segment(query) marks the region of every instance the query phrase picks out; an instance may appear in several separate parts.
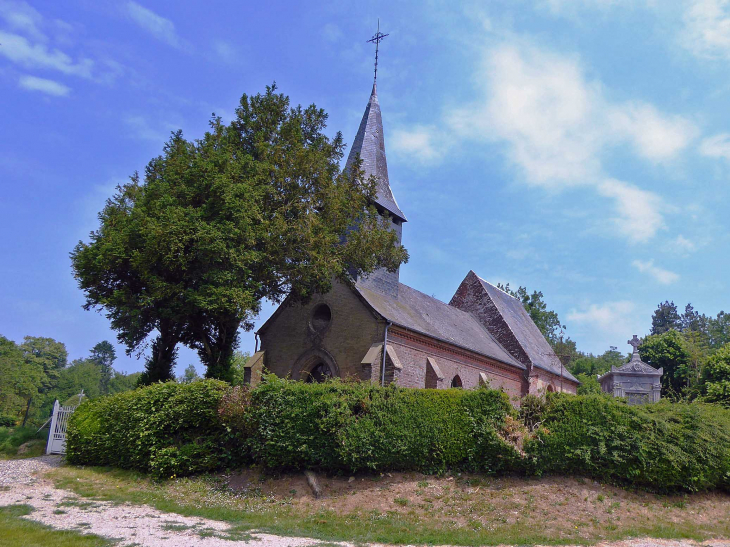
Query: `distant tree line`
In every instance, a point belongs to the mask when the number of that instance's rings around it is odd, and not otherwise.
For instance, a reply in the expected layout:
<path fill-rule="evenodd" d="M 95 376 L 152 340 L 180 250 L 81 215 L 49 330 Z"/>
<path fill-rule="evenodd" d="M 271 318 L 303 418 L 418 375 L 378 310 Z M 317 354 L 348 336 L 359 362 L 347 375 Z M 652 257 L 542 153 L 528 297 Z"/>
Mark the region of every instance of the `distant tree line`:
<path fill-rule="evenodd" d="M 113 367 L 116 356 L 114 348 L 108 341 L 102 341 L 94 346 L 87 357 L 68 362 L 68 353 L 64 344 L 51 338 L 26 336 L 20 344 L 0 335 L 0 426 L 23 424 L 40 425 L 47 419 L 54 401 L 58 399 L 62 404 L 77 403 L 76 396 L 83 390 L 85 396 L 93 399 L 102 395 L 113 394 L 135 388 L 141 374 L 126 374 L 116 371 Z"/>
<path fill-rule="evenodd" d="M 675 400 L 698 400 L 717 403 L 730 407 L 730 314 L 722 311 L 713 317 L 700 313 L 689 303 L 681 314 L 674 302 L 666 301 L 659 304 L 653 314 L 650 334 L 644 338 L 639 350 L 642 360 L 657 368 L 663 368 L 662 396 Z M 565 366 L 582 383 L 578 390 L 579 394 L 600 393 L 602 389 L 596 377 L 628 362 L 631 355 L 622 353 L 613 345 L 600 356 L 579 351 L 574 340 L 564 336 L 565 326 L 561 324 L 557 313 L 548 309 L 541 291 L 530 292 L 523 286 L 514 291 L 508 284 L 497 286 L 521 301 L 523 305 Z"/>

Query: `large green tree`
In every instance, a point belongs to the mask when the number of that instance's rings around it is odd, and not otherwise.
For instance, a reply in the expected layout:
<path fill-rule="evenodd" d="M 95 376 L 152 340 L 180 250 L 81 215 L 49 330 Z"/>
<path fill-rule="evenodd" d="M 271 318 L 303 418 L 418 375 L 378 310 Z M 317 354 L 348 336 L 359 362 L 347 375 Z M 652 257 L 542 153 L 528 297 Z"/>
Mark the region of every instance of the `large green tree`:
<path fill-rule="evenodd" d="M 37 398 L 40 390 L 47 384 L 42 364 L 35 362 L 29 362 L 25 357 L 24 353 L 15 342 L 0 335 L 0 413 L 20 420 L 29 408 L 32 400 Z"/>
<path fill-rule="evenodd" d="M 646 337 L 639 349 L 641 359 L 655 368 L 663 368 L 662 385 L 664 395 L 674 399 L 687 394 L 688 385 L 690 387 L 691 356 L 689 352 L 684 338 L 681 333 L 676 330 L 670 330 L 660 334 Z"/>
<path fill-rule="evenodd" d="M 110 342 L 106 341 L 102 341 L 94 346 L 90 353 L 89 359 L 98 365 L 100 372 L 100 394 L 107 394 L 109 391 L 109 383 L 114 374 L 113 364 L 116 359 L 116 351 Z"/>
<path fill-rule="evenodd" d="M 314 294 L 328 291 L 336 278 L 350 283 L 351 277 L 382 267 L 395 270 L 408 256 L 387 223 L 372 206 L 376 180 L 365 180 L 359 165 L 344 173 L 339 168 L 346 147 L 339 132 L 333 139 L 325 136 L 326 114 L 315 106 L 291 108 L 288 98 L 270 86 L 263 95 L 243 96 L 232 124 L 226 125 L 214 117 L 204 138 L 191 143 L 179 132 L 172 135 L 161 156 L 150 161 L 142 181 L 136 176 L 111 199 L 100 215 L 100 228 L 92 234 L 90 243 L 79 242 L 72 255 L 75 276 L 86 295 L 86 308 L 103 309 L 129 352 L 138 351 L 153 336 L 151 356 L 146 372 L 146 381 L 171 379 L 177 343 L 182 342 L 196 350 L 206 367 L 206 376 L 232 380 L 231 364 L 241 328 L 250 329 L 263 299 L 305 301 Z"/>
<path fill-rule="evenodd" d="M 723 347 L 712 356 L 708 360 L 703 374 L 704 378 L 704 383 L 703 387 L 704 395 L 703 400 L 708 402 L 717 403 L 730 408 L 730 344 Z"/>
<path fill-rule="evenodd" d="M 665 301 L 665 302 L 659 304 L 652 317 L 652 323 L 651 334 L 653 335 L 662 334 L 670 330 L 681 330 L 682 325 L 682 321 L 674 302 Z"/>

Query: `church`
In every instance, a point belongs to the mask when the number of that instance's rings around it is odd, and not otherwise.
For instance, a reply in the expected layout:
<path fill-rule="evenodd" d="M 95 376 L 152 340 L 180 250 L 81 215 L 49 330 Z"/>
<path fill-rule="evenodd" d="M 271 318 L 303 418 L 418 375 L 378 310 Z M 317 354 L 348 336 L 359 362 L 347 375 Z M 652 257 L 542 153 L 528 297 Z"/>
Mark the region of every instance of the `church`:
<path fill-rule="evenodd" d="M 283 303 L 257 331 L 262 346 L 248 362 L 245 375 L 248 382 L 257 383 L 264 369 L 283 377 L 311 382 L 333 377 L 358 379 L 386 385 L 393 382 L 402 387 L 439 389 L 452 388 L 475 388 L 482 385 L 504 390 L 517 405 L 521 396 L 553 391 L 575 393 L 579 383 L 565 368 L 520 302 L 470 270 L 448 304 L 400 282 L 399 273 L 381 269 L 350 284 L 336 282 L 329 293 L 315 296 L 306 305 Z M 359 156 L 366 177 L 375 176 L 377 184 L 376 208 L 390 223 L 400 242 L 406 219 L 394 196 L 389 182 L 382 117 L 375 83 L 349 154 L 346 169 Z"/>

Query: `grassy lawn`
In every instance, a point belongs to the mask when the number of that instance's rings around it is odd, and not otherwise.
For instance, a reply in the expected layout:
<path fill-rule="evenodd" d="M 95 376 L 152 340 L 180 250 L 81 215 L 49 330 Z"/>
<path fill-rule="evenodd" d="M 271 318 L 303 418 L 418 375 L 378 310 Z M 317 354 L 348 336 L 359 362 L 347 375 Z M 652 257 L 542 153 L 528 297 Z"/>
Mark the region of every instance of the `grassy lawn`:
<path fill-rule="evenodd" d="M 32 508 L 26 505 L 13 505 L 0 508 L 0 543 L 5 547 L 109 547 L 114 544 L 93 535 L 84 535 L 71 531 L 58 531 L 20 517 L 32 513 Z"/>
<path fill-rule="evenodd" d="M 49 475 L 57 486 L 89 498 L 152 505 L 159 510 L 226 521 L 240 532 L 253 529 L 277 534 L 314 537 L 326 541 L 470 545 L 520 544 L 588 544 L 602 540 L 616 540 L 631 537 L 682 538 L 701 540 L 730 536 L 730 495 L 717 493 L 688 496 L 661 496 L 644 492 L 633 492 L 580 479 L 552 478 L 535 479 L 464 476 L 428 477 L 414 473 L 380 477 L 364 476 L 354 479 L 320 477 L 325 493 L 324 499 L 314 500 L 301 475 L 266 476 L 252 470 L 225 477 L 182 478 L 156 483 L 144 475 L 127 471 L 97 468 L 77 468 L 68 466 L 52 470 Z"/>
<path fill-rule="evenodd" d="M 47 431 L 37 432 L 37 428 L 24 428 L 18 427 L 12 428 L 0 427 L 0 459 L 37 457 L 45 453 L 47 435 Z"/>

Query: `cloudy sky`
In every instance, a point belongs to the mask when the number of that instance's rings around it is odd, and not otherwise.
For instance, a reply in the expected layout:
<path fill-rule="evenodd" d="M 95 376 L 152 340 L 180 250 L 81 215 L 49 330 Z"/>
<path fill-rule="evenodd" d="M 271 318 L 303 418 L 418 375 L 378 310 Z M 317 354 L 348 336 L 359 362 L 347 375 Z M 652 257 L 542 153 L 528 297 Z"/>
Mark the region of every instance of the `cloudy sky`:
<path fill-rule="evenodd" d="M 318 2 L 178 2 L 174 0 L 29 2 L 0 0 L 0 257 L 0 334 L 19 341 L 24 335 L 50 336 L 66 343 L 72 358 L 81 357 L 99 340 L 115 338 L 102 314 L 82 311 L 83 298 L 72 277 L 68 252 L 96 226 L 96 214 L 116 186 L 158 154 L 170 131 L 181 128 L 190 139 L 201 135 L 212 112 L 229 119 L 242 93 L 257 93 L 273 81 L 297 103 L 316 103 L 330 114 L 329 130 L 353 139 L 371 88 L 373 49 L 366 41 L 375 31 L 378 16 L 388 37 L 381 46 L 378 91 L 384 119 L 391 185 L 405 215 L 404 242 L 413 257 L 401 272 L 401 281 L 447 302 L 470 268 L 487 280 L 540 289 L 583 351 L 602 352 L 613 344 L 623 350 L 630 335 L 647 333 L 653 308 L 665 298 L 712 315 L 730 307 L 727 288 L 730 261 L 730 0 L 499 0 L 475 2 L 322 1 Z M 143 362 L 132 357 L 118 360 L 120 370 L 140 370 Z M 194 353 L 182 351 L 179 369 L 197 361 Z M 242 349 L 253 350 L 253 334 L 243 334 Z"/>

